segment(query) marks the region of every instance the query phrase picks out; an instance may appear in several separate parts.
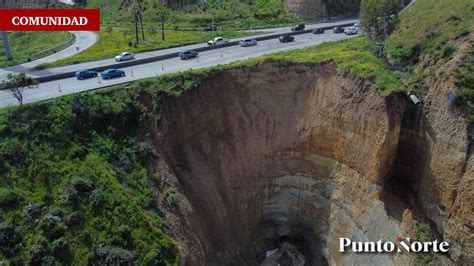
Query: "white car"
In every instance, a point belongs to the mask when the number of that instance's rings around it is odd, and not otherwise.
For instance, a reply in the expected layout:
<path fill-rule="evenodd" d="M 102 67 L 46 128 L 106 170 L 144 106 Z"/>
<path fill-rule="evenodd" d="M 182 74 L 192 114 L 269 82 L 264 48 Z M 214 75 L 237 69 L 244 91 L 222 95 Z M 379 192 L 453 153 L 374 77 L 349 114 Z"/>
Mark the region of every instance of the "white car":
<path fill-rule="evenodd" d="M 215 37 L 215 38 L 207 42 L 207 45 L 219 45 L 228 43 L 228 39 L 226 39 L 222 37 Z"/>
<path fill-rule="evenodd" d="M 355 22 L 354 24 L 354 28 L 355 27 L 359 28 L 360 27 L 360 23 L 359 22 Z"/>
<path fill-rule="evenodd" d="M 344 33 L 344 34 L 349 35 L 354 35 L 358 33 L 358 28 L 354 27 L 347 27 L 349 28 L 345 28 Z"/>
<path fill-rule="evenodd" d="M 246 47 L 250 46 L 257 45 L 257 40 L 255 39 L 249 38 L 245 38 L 247 39 L 242 39 L 239 41 L 239 45 L 242 47 Z"/>
<path fill-rule="evenodd" d="M 115 57 L 115 59 L 117 62 L 129 60 L 135 59 L 135 54 L 130 52 L 124 52 Z"/>

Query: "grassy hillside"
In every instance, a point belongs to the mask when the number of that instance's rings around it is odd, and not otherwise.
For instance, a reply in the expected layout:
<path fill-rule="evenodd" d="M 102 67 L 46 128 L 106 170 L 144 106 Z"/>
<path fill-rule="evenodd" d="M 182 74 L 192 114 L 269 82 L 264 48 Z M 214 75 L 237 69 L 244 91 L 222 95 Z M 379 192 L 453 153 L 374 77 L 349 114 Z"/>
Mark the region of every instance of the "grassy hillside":
<path fill-rule="evenodd" d="M 40 53 L 39 52 L 55 47 L 68 41 L 74 36 L 68 32 L 9 32 L 9 39 L 13 61 L 6 61 L 5 52 L 0 35 L 0 68 L 10 65 L 26 62 L 32 59 L 46 56 L 59 51 L 68 46 L 63 46 Z"/>
<path fill-rule="evenodd" d="M 48 102 L 31 105 L 25 108 L 14 108 L 0 111 L 0 261 L 21 262 L 34 265 L 58 263 L 65 265 L 84 265 L 91 263 L 98 265 L 123 265 L 144 263 L 150 265 L 174 264 L 178 256 L 168 237 L 159 230 L 163 222 L 156 211 L 149 182 L 160 182 L 160 176 L 149 177 L 147 173 L 147 161 L 151 148 L 141 141 L 138 132 L 139 111 L 135 108 L 129 95 L 124 90 L 111 93 L 83 94 L 77 97 L 66 97 Z"/>
<path fill-rule="evenodd" d="M 454 77 L 457 88 L 456 95 L 456 104 L 464 106 L 468 109 L 470 120 L 474 123 L 474 85 L 472 72 L 474 65 L 472 58 L 474 51 L 472 41 L 467 40 L 472 34 L 474 22 L 474 2 L 470 0 L 419 0 L 400 15 L 400 22 L 396 30 L 387 41 L 386 47 L 393 64 L 408 68 L 407 77 L 408 89 L 416 90 L 422 95 L 427 89 L 424 83 L 428 77 L 435 75 L 439 69 L 444 68 L 458 51 L 463 55 L 461 63 L 439 74 L 446 79 Z"/>
<path fill-rule="evenodd" d="M 299 19 L 285 11 L 284 0 L 254 0 L 250 1 L 234 0 L 227 0 L 225 1 L 218 1 L 212 8 L 204 1 L 173 1 L 174 4 L 168 8 L 169 14 L 166 25 L 167 29 L 200 29 L 211 24 L 213 15 L 218 26 L 226 28 L 236 29 L 249 28 L 250 26 L 257 27 L 272 26 L 274 25 L 292 23 Z M 112 25 L 130 25 L 132 20 L 126 4 L 122 5 L 123 0 L 88 0 L 86 7 L 91 8 L 100 8 L 102 20 L 103 24 Z M 149 27 L 154 27 L 161 20 L 153 5 L 156 6 L 158 1 L 144 0 L 144 5 L 146 9 L 145 22 Z"/>
<path fill-rule="evenodd" d="M 474 2 L 470 0 L 458 0 L 454 1 L 446 0 L 419 0 L 401 14 L 400 21 L 396 32 L 391 35 L 386 44 L 388 52 L 397 64 L 405 65 L 416 64 L 421 57 L 428 56 L 434 60 L 438 60 L 451 54 L 456 48 L 454 44 L 455 40 L 469 34 L 471 28 L 474 23 Z"/>

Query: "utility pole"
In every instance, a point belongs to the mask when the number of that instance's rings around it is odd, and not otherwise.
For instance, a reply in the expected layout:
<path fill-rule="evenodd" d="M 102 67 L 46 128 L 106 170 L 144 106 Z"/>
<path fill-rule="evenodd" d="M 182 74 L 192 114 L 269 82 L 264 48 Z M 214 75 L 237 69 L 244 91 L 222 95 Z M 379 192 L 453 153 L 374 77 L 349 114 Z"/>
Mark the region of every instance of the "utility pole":
<path fill-rule="evenodd" d="M 206 0 L 207 5 L 208 5 L 211 10 L 212 21 L 211 24 L 212 31 L 214 31 L 214 26 L 215 22 L 214 18 L 215 14 L 214 13 L 214 8 L 218 3 L 218 1 L 216 0 Z"/>
<path fill-rule="evenodd" d="M 5 52 L 7 60 L 12 60 L 11 52 L 9 43 L 8 38 L 8 36 L 7 32 L 3 31 L 2 30 L 1 34 L 3 42 L 3 45 L 5 49 Z"/>

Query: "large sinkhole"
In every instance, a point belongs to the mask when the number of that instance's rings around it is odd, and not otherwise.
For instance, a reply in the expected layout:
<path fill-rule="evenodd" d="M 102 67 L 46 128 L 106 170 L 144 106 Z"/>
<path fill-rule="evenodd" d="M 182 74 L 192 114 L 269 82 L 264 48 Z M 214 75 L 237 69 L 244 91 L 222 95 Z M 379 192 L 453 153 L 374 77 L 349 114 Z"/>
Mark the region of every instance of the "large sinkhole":
<path fill-rule="evenodd" d="M 333 63 L 313 65 L 268 62 L 255 68 L 228 70 L 204 81 L 198 88 L 186 92 L 179 97 L 168 97 L 161 104 L 161 118 L 157 135 L 157 144 L 172 174 L 177 178 L 181 190 L 189 202 L 191 210 L 183 218 L 182 225 L 195 235 L 198 248 L 191 254 L 186 254 L 188 264 L 227 265 L 318 265 L 348 261 L 364 263 L 364 256 L 353 257 L 340 255 L 338 251 L 338 237 L 350 237 L 365 239 L 399 230 L 397 225 L 389 222 L 384 225 L 380 222 L 388 218 L 378 197 L 382 185 L 390 174 L 396 152 L 402 107 L 396 97 L 384 97 L 370 87 L 371 81 L 352 78 L 337 71 Z M 387 257 L 381 256 L 378 261 L 382 264 Z M 199 252 L 203 256 L 197 259 Z"/>

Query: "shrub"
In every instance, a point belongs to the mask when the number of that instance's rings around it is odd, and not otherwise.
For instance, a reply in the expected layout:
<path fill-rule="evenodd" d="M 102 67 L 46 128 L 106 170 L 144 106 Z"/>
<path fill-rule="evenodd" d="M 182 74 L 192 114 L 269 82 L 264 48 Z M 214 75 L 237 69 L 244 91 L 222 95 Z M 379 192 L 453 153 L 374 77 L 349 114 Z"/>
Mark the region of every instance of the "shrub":
<path fill-rule="evenodd" d="M 83 219 L 84 219 L 81 213 L 82 212 L 76 211 L 66 216 L 65 221 L 66 225 L 69 227 L 75 227 L 79 226 L 83 223 Z"/>
<path fill-rule="evenodd" d="M 47 255 L 47 249 L 40 245 L 36 244 L 32 246 L 31 246 L 27 253 L 28 255 L 28 263 L 31 265 L 40 265 L 42 264 L 44 259 Z"/>
<path fill-rule="evenodd" d="M 97 189 L 93 191 L 90 197 L 90 208 L 95 215 L 98 215 L 102 213 L 104 208 L 105 207 L 107 202 L 106 198 L 101 190 Z"/>
<path fill-rule="evenodd" d="M 153 250 L 149 252 L 148 252 L 143 261 L 143 265 L 149 266 L 153 266 L 166 265 L 166 261 L 157 250 Z"/>
<path fill-rule="evenodd" d="M 66 262 L 69 260 L 70 256 L 70 252 L 68 243 L 65 238 L 61 237 L 53 241 L 53 243 L 51 245 L 51 249 L 55 257 L 61 260 L 62 261 Z"/>
<path fill-rule="evenodd" d="M 119 246 L 125 248 L 131 248 L 133 243 L 132 231 L 129 227 L 125 225 L 122 225 L 118 227 L 114 233 L 114 238 L 113 243 L 115 246 Z"/>
<path fill-rule="evenodd" d="M 21 202 L 23 201 L 23 197 L 21 195 L 14 191 L 0 188 L 0 209 L 7 210 L 13 209 L 18 207 Z"/>
<path fill-rule="evenodd" d="M 120 248 L 101 245 L 96 248 L 90 262 L 97 265 L 132 265 L 134 261 L 135 257 L 133 253 L 125 249 Z"/>
<path fill-rule="evenodd" d="M 77 145 L 75 145 L 71 147 L 68 153 L 67 158 L 72 159 L 77 159 L 82 160 L 87 156 L 88 152 L 87 148 Z"/>
<path fill-rule="evenodd" d="M 457 49 L 454 45 L 447 45 L 443 47 L 442 57 L 445 59 L 449 58 Z"/>
<path fill-rule="evenodd" d="M 20 245 L 22 241 L 22 235 L 20 229 L 15 226 L 10 224 L 4 223 L 0 223 L 0 250 L 2 254 L 7 257 L 12 257 L 16 255 L 20 247 Z"/>
<path fill-rule="evenodd" d="M 46 217 L 42 219 L 41 219 L 39 227 L 41 228 L 45 236 L 51 241 L 59 238 L 63 236 L 66 230 L 65 226 L 62 224 L 57 223 L 55 220 L 50 217 Z"/>

